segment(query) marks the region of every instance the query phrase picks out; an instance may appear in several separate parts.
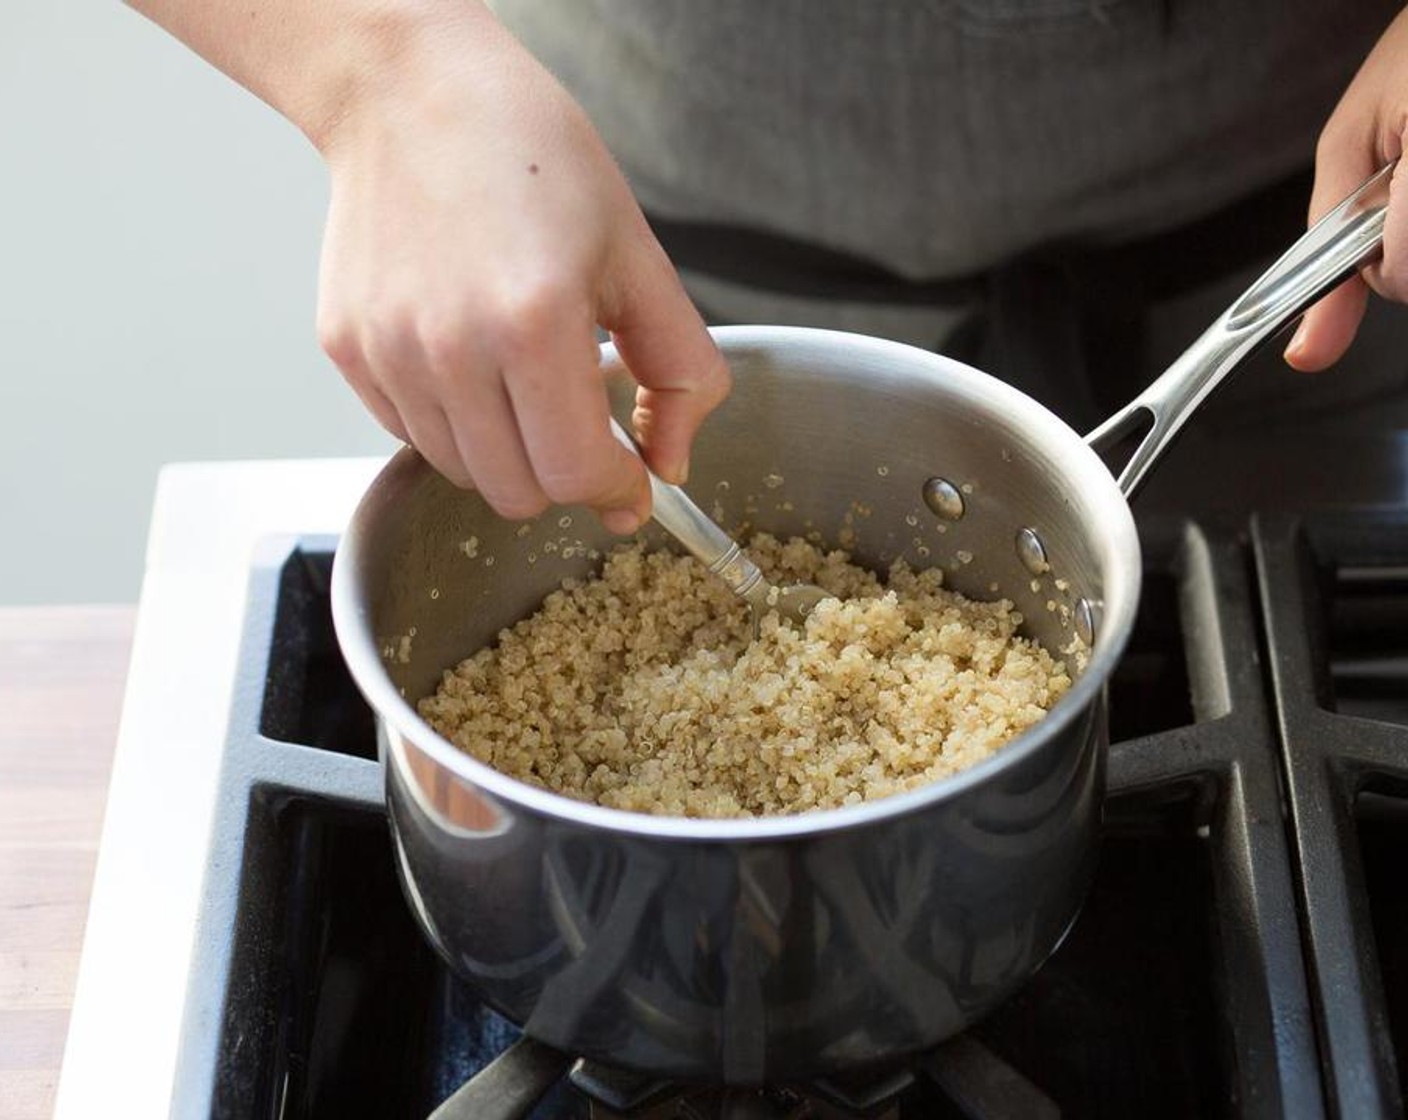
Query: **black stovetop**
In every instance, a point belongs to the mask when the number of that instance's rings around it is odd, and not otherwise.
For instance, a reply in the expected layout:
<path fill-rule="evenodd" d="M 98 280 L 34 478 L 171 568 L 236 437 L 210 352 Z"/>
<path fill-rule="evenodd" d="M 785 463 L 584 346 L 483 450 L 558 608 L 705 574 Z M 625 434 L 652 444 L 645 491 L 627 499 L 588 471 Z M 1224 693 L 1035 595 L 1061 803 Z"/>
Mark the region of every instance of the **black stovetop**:
<path fill-rule="evenodd" d="M 1110 789 L 1097 879 L 1081 917 L 1062 947 L 1018 995 L 961 1038 L 924 1057 L 898 1102 L 867 1116 L 939 1118 L 949 1116 L 1367 1116 L 1400 1111 L 1408 1062 L 1408 903 L 1400 869 L 1408 844 L 1408 512 L 1365 512 L 1218 521 L 1158 520 L 1141 523 L 1147 584 L 1130 650 L 1111 683 Z M 332 633 L 326 588 L 334 540 L 303 539 L 256 565 L 178 1073 L 174 1115 L 232 1117 L 424 1117 L 516 1039 L 515 1029 L 476 1001 L 421 938 L 399 892 L 381 799 L 373 720 L 342 665 Z M 650 1116 L 775 1115 L 824 1119 L 844 1114 L 781 1089 L 749 1102 L 654 1105 Z M 564 1078 L 538 1104 L 532 1118 L 591 1116 L 585 1098 Z"/>

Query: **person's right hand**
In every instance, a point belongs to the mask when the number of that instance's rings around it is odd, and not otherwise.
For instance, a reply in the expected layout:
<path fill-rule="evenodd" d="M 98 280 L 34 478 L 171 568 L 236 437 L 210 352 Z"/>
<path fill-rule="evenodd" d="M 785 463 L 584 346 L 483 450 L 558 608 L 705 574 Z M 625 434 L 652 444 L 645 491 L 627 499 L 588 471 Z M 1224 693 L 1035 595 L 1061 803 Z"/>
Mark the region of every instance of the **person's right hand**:
<path fill-rule="evenodd" d="M 1408 162 L 1401 159 L 1408 134 L 1408 11 L 1397 16 L 1372 49 L 1323 129 L 1316 150 L 1315 180 L 1309 216 L 1312 225 L 1387 162 L 1399 160 L 1390 183 L 1390 197 L 1383 233 L 1383 256 L 1334 289 L 1307 312 L 1284 353 L 1287 363 L 1306 372 L 1325 370 L 1345 355 L 1365 314 L 1370 289 L 1396 302 L 1408 303 Z"/>
<path fill-rule="evenodd" d="M 598 510 L 609 530 L 630 533 L 649 515 L 649 487 L 639 461 L 611 436 L 594 327 L 608 328 L 639 387 L 634 422 L 648 462 L 666 481 L 683 482 L 697 425 L 729 392 L 729 372 L 616 166 L 583 112 L 550 75 L 479 5 L 464 2 L 388 48 L 316 139 L 331 171 L 332 191 L 321 269 L 318 327 L 321 344 L 377 419 L 457 485 L 475 487 L 501 516 L 534 517 L 550 503 L 582 503 Z"/>

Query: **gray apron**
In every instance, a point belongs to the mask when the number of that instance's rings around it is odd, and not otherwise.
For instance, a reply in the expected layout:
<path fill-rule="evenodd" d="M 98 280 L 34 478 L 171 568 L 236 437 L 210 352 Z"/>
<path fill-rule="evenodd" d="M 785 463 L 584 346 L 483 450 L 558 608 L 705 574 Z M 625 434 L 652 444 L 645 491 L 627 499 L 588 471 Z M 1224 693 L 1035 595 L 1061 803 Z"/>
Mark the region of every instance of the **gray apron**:
<path fill-rule="evenodd" d="M 1083 426 L 1167 361 L 1157 337 L 1177 332 L 1159 316 L 1201 314 L 1200 287 L 1214 300 L 1302 226 L 1314 139 L 1360 62 L 1401 5 L 1378 0 L 495 0 L 500 17 L 582 102 L 618 161 L 700 306 L 712 320 L 799 323 L 864 331 L 944 349 L 1012 381 Z M 1284 379 L 1277 403 L 1343 402 L 1345 377 Z M 1350 393 L 1403 384 L 1402 363 L 1352 381 Z"/>

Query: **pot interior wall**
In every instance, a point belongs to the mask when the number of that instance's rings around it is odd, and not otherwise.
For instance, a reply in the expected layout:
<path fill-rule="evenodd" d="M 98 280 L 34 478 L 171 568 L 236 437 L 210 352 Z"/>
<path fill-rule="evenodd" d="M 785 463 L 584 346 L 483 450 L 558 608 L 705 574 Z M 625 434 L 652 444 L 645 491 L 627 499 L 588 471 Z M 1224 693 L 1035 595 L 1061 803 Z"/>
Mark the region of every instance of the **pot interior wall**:
<path fill-rule="evenodd" d="M 724 346 L 735 376 L 735 390 L 699 433 L 687 488 L 699 503 L 735 532 L 755 528 L 786 536 L 819 532 L 827 545 L 845 547 L 867 566 L 882 570 L 900 558 L 914 567 L 941 566 L 947 585 L 977 599 L 1010 598 L 1026 618 L 1026 630 L 1054 651 L 1070 647 L 1077 597 L 1100 603 L 1112 592 L 1132 600 L 1134 579 L 1138 555 L 1122 556 L 1108 523 L 1129 516 L 1112 483 L 1091 494 L 1089 463 L 1076 436 L 1005 387 L 945 359 L 922 354 L 923 368 L 897 368 L 892 354 L 920 353 L 881 343 L 872 349 L 835 346 L 822 334 L 787 347 Z M 381 508 L 365 519 L 383 538 L 367 542 L 360 580 L 368 599 L 371 625 L 392 681 L 412 703 L 433 690 L 443 670 L 493 641 L 499 630 L 527 615 L 565 578 L 588 575 L 617 541 L 584 509 L 554 508 L 532 522 L 514 524 L 498 518 L 476 494 L 458 491 L 407 451 L 389 467 L 393 484 L 376 488 Z M 950 481 L 962 494 L 966 512 L 956 521 L 937 516 L 923 502 L 924 483 L 935 476 Z M 1051 570 L 1034 575 L 1016 551 L 1015 536 L 1023 526 L 1035 529 L 1045 546 Z M 619 417 L 630 415 L 630 386 L 612 378 Z M 1033 409 L 1045 427 L 1034 432 Z"/>

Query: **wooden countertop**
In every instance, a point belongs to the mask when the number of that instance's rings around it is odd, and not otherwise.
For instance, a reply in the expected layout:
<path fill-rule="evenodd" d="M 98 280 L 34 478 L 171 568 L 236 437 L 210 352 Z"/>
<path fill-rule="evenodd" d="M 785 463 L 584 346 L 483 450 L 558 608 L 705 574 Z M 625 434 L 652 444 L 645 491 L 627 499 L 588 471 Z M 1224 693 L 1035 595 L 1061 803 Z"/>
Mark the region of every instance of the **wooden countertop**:
<path fill-rule="evenodd" d="M 52 1114 L 93 876 L 136 611 L 127 605 L 42 608 L 0 608 L 0 1114 L 8 1120 L 47 1120 Z"/>

